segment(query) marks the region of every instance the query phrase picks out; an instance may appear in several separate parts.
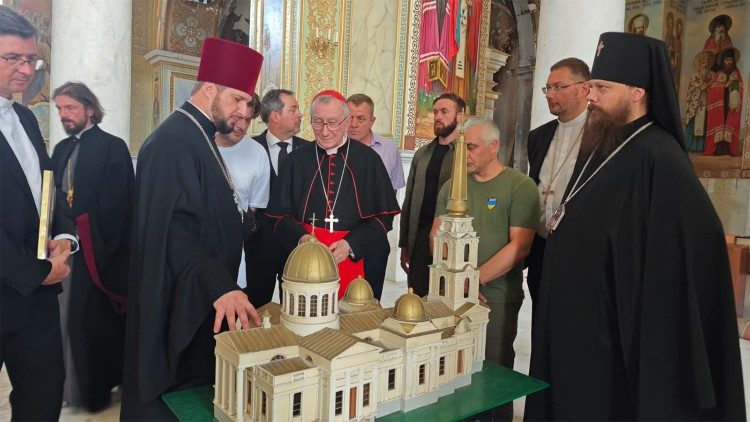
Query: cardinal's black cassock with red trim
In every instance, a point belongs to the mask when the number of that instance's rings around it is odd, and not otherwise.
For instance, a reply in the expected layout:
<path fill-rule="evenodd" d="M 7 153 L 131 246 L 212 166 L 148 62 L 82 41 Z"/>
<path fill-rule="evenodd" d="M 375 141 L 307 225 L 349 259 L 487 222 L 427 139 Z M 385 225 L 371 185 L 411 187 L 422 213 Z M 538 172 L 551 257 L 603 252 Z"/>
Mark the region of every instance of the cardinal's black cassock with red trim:
<path fill-rule="evenodd" d="M 352 279 L 363 274 L 362 265 L 374 245 L 382 244 L 392 226 L 393 217 L 400 211 L 387 171 L 378 155 L 370 148 L 357 142 L 347 141 L 340 147 L 327 150 L 320 148 L 314 141 L 299 148 L 289 155 L 274 186 L 266 214 L 277 220 L 275 230 L 283 246 L 289 250 L 296 247 L 301 237 L 309 232 L 315 214 L 316 235 L 320 241 L 327 245 L 340 238 L 347 240 L 351 249 L 350 257 L 339 265 L 341 279 L 339 293 L 340 298 Z"/>

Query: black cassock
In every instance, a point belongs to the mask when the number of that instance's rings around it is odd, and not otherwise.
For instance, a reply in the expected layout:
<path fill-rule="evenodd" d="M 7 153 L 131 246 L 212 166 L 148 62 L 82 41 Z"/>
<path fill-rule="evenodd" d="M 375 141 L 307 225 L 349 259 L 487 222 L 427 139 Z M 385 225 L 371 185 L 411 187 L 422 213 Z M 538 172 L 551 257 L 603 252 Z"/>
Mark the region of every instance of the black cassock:
<path fill-rule="evenodd" d="M 123 401 L 123 413 L 126 418 L 137 416 L 138 406 L 153 400 L 166 391 L 213 383 L 214 374 L 213 302 L 228 291 L 239 290 L 236 280 L 244 238 L 249 231 L 251 213 L 242 221 L 229 186 L 204 136 L 193 122 L 182 113 L 174 111 L 147 139 L 140 151 L 136 170 L 136 196 L 134 209 L 131 278 L 129 293 Z M 181 108 L 188 111 L 200 124 L 215 150 L 213 123 L 197 108 L 187 101 Z"/>
<path fill-rule="evenodd" d="M 332 212 L 336 220 L 333 226 L 333 231 L 350 231 L 345 237 L 352 250 L 354 261 L 365 259 L 374 245 L 382 244 L 392 226 L 393 217 L 400 211 L 387 171 L 377 153 L 358 142 L 348 141 L 334 154 L 330 155 L 315 142 L 311 142 L 293 151 L 288 157 L 275 183 L 267 211 L 268 216 L 278 219 L 276 231 L 282 244 L 289 250 L 293 249 L 306 231 L 302 224 L 311 224 L 311 217 L 315 214 L 317 230 L 329 230 L 331 221 L 325 221 Z"/>
<path fill-rule="evenodd" d="M 68 317 L 67 325 L 73 363 L 75 381 L 82 403 L 72 403 L 95 410 L 109 402 L 110 390 L 121 383 L 122 378 L 125 325 L 124 302 L 111 302 L 109 294 L 122 298 L 127 294 L 129 255 L 134 179 L 133 165 L 127 146 L 123 140 L 103 131 L 95 125 L 81 134 L 79 142 L 73 137 L 64 139 L 55 148 L 52 159 L 58 185 L 62 185 L 63 179 L 69 176 L 74 187 L 73 217 L 78 218 L 85 215 L 89 220 L 88 236 L 82 233 L 83 228 L 79 223 L 80 249 L 72 258 L 71 280 L 66 287 L 69 291 L 67 309 L 61 314 Z M 86 261 L 85 242 L 92 246 L 94 261 L 89 263 L 96 273 L 103 290 L 96 286 Z M 77 141 L 79 144 L 75 168 L 69 173 L 68 162 Z"/>
<path fill-rule="evenodd" d="M 600 420 L 634 418 L 649 420 L 676 419 L 745 419 L 742 373 L 727 251 L 721 223 L 687 156 L 672 136 L 654 123 L 632 139 L 565 207 L 565 214 L 555 232 L 548 237 L 533 337 L 530 375 L 550 382 L 550 389 L 528 397 L 525 416 L 529 419 L 549 419 Z M 580 157 L 568 189 L 575 182 L 588 156 Z M 586 169 L 582 182 L 604 159 L 595 157 Z M 633 122 L 633 131 L 648 121 L 645 117 Z"/>

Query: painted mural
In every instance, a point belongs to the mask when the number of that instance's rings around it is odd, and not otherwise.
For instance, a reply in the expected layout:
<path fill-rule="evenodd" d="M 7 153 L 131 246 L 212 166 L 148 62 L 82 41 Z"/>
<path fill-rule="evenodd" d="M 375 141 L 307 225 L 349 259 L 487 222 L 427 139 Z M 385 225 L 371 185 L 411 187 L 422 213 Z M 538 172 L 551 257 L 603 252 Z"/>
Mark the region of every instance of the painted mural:
<path fill-rule="evenodd" d="M 750 4 L 745 0 L 668 0 L 628 0 L 626 4 L 626 31 L 662 39 L 667 46 L 676 86 L 678 92 L 686 138 L 686 146 L 698 175 L 702 177 L 727 178 L 750 177 L 750 142 L 748 135 L 748 94 L 745 84 L 750 73 L 750 63 L 742 55 L 750 50 L 750 34 L 744 22 L 750 21 Z"/>
<path fill-rule="evenodd" d="M 482 23 L 483 0 L 421 0 L 422 4 L 419 35 L 418 102 L 416 124 L 416 139 L 430 139 L 434 138 L 432 106 L 433 100 L 445 92 L 453 92 L 467 100 L 468 111 L 473 114 L 476 110 L 477 88 L 477 71 L 479 55 L 479 42 Z"/>

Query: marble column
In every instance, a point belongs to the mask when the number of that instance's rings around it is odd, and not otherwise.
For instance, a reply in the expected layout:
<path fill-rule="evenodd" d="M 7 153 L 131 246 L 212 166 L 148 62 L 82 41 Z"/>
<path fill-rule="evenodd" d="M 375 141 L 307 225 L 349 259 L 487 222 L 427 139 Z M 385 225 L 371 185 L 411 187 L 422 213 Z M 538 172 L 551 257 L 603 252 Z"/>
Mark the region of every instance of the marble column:
<path fill-rule="evenodd" d="M 549 112 L 546 100 L 540 89 L 546 84 L 550 66 L 560 60 L 567 57 L 577 57 L 591 65 L 594 57 L 596 44 L 600 33 L 614 31 L 622 32 L 624 27 L 625 0 L 580 0 L 575 2 L 563 1 L 546 1 L 541 3 L 537 40 L 536 61 L 534 74 L 532 108 L 530 128 L 534 128 L 554 118 Z"/>
<path fill-rule="evenodd" d="M 105 112 L 104 119 L 100 125 L 102 129 L 130 143 L 131 65 L 132 0 L 55 0 L 52 4 L 51 85 L 52 90 L 69 81 L 78 81 L 87 85 L 98 98 Z M 60 123 L 56 108 L 52 103 L 50 115 L 50 140 L 52 145 L 67 137 Z"/>

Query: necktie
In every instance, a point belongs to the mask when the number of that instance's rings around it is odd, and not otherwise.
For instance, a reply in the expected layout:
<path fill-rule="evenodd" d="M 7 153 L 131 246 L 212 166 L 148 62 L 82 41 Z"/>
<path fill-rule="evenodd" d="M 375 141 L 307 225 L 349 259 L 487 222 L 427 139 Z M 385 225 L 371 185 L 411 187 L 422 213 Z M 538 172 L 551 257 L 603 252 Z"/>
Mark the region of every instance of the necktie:
<path fill-rule="evenodd" d="M 289 144 L 288 142 L 285 142 L 281 141 L 283 142 L 279 142 L 276 144 L 280 147 L 280 151 L 278 156 L 277 173 L 278 174 L 281 170 L 283 164 L 287 157 L 288 153 L 287 148 Z"/>

